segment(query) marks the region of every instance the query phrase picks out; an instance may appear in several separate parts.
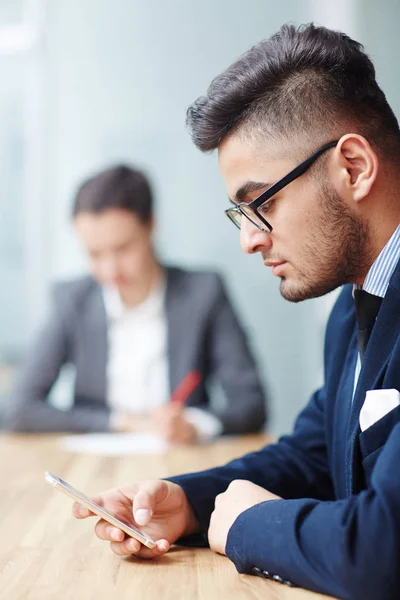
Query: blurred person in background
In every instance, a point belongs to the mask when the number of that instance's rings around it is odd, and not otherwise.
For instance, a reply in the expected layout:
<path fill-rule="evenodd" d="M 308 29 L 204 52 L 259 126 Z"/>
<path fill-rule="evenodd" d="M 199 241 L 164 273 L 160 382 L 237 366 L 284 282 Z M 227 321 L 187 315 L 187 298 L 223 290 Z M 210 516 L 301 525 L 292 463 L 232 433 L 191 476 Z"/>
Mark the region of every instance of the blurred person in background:
<path fill-rule="evenodd" d="M 78 190 L 73 207 L 73 225 L 90 261 L 91 275 L 55 284 L 52 313 L 28 355 L 13 388 L 5 414 L 5 427 L 11 430 L 36 432 L 51 431 L 110 431 L 121 432 L 154 431 L 167 440 L 179 443 L 192 443 L 222 434 L 253 432 L 261 429 L 266 419 L 265 397 L 241 326 L 228 299 L 220 277 L 213 272 L 192 272 L 162 265 L 153 248 L 154 219 L 152 191 L 145 175 L 122 164 L 103 171 L 84 182 Z M 76 369 L 74 398 L 71 410 L 61 410 L 49 404 L 48 397 L 62 367 L 71 363 Z M 199 373 L 198 384 L 184 403 L 170 401 L 172 393 L 190 373 Z M 225 404 L 218 409 L 211 406 L 207 386 L 215 378 L 225 391 Z"/>

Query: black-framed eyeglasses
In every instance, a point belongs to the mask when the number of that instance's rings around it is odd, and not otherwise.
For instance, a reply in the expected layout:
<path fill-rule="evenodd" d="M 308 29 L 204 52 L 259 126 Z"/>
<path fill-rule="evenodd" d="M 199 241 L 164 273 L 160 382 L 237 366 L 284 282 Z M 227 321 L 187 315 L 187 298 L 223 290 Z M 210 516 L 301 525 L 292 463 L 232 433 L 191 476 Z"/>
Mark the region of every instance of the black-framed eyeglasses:
<path fill-rule="evenodd" d="M 243 202 L 224 211 L 229 218 L 240 230 L 241 226 L 242 215 L 250 221 L 260 230 L 266 232 L 271 233 L 273 229 L 270 224 L 261 213 L 261 209 L 265 215 L 269 208 L 268 201 L 281 190 L 296 179 L 305 173 L 316 160 L 326 151 L 336 146 L 339 140 L 335 140 L 328 143 L 322 146 L 277 182 L 270 187 L 255 199 L 248 203 Z"/>

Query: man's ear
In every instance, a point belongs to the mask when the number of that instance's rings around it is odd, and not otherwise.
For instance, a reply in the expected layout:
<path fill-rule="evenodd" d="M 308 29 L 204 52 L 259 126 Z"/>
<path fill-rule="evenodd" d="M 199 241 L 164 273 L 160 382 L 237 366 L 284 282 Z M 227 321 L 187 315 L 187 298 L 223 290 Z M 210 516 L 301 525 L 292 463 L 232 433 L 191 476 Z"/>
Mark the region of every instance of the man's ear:
<path fill-rule="evenodd" d="M 335 186 L 341 197 L 346 198 L 355 202 L 361 202 L 369 195 L 377 177 L 379 166 L 378 156 L 369 143 L 363 136 L 356 134 L 347 134 L 341 137 L 335 149 L 334 156 L 336 167 L 332 172 Z"/>

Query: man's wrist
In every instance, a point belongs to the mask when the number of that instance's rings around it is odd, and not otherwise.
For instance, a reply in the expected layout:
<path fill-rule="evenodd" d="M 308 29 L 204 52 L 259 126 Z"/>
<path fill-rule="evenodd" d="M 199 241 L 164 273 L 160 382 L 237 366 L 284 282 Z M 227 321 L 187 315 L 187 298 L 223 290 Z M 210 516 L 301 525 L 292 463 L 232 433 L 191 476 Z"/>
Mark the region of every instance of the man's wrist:
<path fill-rule="evenodd" d="M 194 512 L 185 494 L 186 503 L 187 517 L 187 527 L 183 533 L 183 536 L 189 536 L 200 532 L 201 530 L 200 524 L 196 517 Z"/>
<path fill-rule="evenodd" d="M 168 478 L 163 479 L 173 485 L 178 487 L 182 496 L 182 510 L 185 514 L 185 525 L 179 537 L 186 537 L 201 532 L 201 527 L 199 522 L 192 507 L 184 490 L 178 483 Z"/>

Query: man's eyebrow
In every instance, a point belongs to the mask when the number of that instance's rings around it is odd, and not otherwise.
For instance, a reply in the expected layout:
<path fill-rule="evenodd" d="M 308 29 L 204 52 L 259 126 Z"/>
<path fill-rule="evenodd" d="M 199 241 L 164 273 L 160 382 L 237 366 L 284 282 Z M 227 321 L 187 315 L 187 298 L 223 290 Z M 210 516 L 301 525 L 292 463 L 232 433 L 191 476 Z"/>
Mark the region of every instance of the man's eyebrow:
<path fill-rule="evenodd" d="M 233 199 L 229 199 L 234 205 L 238 202 L 243 202 L 249 193 L 256 191 L 262 191 L 267 188 L 271 186 L 271 184 L 266 182 L 262 182 L 248 181 L 239 188 L 236 193 Z"/>

